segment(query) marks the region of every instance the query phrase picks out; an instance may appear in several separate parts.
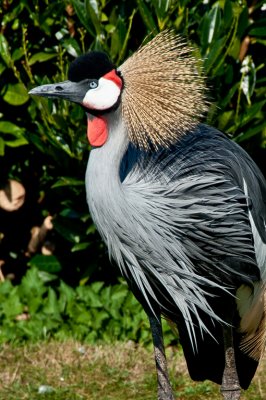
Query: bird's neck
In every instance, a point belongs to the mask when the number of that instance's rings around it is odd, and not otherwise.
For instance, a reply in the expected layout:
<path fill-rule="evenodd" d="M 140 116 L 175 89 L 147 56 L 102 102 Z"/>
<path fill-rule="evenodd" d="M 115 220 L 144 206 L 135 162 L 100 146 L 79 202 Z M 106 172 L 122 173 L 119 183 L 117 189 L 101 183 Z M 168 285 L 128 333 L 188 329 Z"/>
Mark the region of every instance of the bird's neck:
<path fill-rule="evenodd" d="M 92 217 L 100 232 L 105 236 L 102 231 L 105 227 L 104 221 L 108 217 L 110 218 L 112 213 L 117 213 L 117 208 L 121 202 L 121 198 L 123 194 L 122 184 L 120 178 L 120 165 L 124 154 L 128 146 L 128 138 L 121 117 L 121 110 L 119 109 L 106 116 L 108 128 L 108 141 L 101 147 L 91 149 L 86 175 L 86 183 L 87 199 Z"/>

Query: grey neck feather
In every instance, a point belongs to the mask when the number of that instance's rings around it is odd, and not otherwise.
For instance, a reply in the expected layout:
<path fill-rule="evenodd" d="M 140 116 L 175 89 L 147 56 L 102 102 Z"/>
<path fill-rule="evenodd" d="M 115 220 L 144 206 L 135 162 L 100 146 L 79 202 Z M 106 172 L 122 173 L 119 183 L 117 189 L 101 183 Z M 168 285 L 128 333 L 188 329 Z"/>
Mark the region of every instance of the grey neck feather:
<path fill-rule="evenodd" d="M 129 142 L 121 117 L 121 112 L 120 108 L 113 112 L 109 116 L 105 116 L 108 121 L 108 141 L 101 147 L 92 149 L 89 159 L 86 175 L 86 181 L 87 199 L 92 217 L 104 240 L 108 243 L 108 232 L 106 232 L 111 221 L 118 218 L 121 215 L 112 215 L 117 212 L 117 207 L 121 202 L 119 201 L 123 194 L 123 190 L 119 174 L 120 164 Z"/>

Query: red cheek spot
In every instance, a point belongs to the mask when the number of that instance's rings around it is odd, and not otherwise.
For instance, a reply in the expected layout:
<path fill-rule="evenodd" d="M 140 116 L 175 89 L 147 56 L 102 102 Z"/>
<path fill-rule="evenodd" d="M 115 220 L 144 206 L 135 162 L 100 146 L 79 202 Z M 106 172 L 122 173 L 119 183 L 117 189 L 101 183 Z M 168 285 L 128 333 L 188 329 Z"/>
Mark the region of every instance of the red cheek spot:
<path fill-rule="evenodd" d="M 115 69 L 113 69 L 113 70 L 104 75 L 103 78 L 110 80 L 116 84 L 121 90 L 122 86 L 122 80 L 117 74 Z"/>
<path fill-rule="evenodd" d="M 107 121 L 101 116 L 95 116 L 91 119 L 88 119 L 87 126 L 87 136 L 90 144 L 95 147 L 101 147 L 107 140 L 108 136 L 108 132 Z"/>

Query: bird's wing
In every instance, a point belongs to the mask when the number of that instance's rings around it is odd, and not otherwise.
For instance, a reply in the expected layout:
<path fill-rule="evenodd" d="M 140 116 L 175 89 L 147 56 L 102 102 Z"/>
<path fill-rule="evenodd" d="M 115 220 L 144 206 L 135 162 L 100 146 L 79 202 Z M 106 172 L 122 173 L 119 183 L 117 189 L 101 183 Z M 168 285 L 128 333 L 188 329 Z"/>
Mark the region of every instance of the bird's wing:
<path fill-rule="evenodd" d="M 145 181 L 152 185 L 159 181 L 162 186 L 161 192 L 165 186 L 165 204 L 176 195 L 176 199 L 185 203 L 185 199 L 190 198 L 194 205 L 203 211 L 208 209 L 208 205 L 201 205 L 204 201 L 208 202 L 208 196 L 212 197 L 212 191 L 216 190 L 217 203 L 224 201 L 224 194 L 219 186 L 226 187 L 242 206 L 249 221 L 248 226 L 252 231 L 257 262 L 263 277 L 266 271 L 266 185 L 264 177 L 252 159 L 243 149 L 220 132 L 205 125 L 199 125 L 198 129 L 187 135 L 173 147 L 168 150 L 162 150 L 155 154 L 151 152 L 147 158 L 147 153 L 142 153 L 132 147 L 129 152 L 130 156 L 125 157 L 121 170 L 121 177 L 129 181 Z M 185 189 L 184 198 L 180 198 L 179 182 L 188 183 Z M 205 189 L 200 186 L 208 185 Z M 203 197 L 198 196 L 203 193 Z"/>

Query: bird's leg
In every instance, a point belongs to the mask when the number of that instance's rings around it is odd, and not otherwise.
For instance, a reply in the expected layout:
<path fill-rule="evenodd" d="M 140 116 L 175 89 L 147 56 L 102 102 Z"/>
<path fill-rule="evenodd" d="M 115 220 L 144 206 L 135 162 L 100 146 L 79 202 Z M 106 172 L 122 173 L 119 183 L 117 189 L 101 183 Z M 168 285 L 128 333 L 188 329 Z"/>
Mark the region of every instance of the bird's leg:
<path fill-rule="evenodd" d="M 223 374 L 221 389 L 221 392 L 225 400 L 240 400 L 241 389 L 237 372 L 236 368 L 234 347 L 233 342 L 233 334 L 231 326 L 224 326 L 223 329 L 224 344 L 225 354 L 225 368 Z"/>
<path fill-rule="evenodd" d="M 157 318 L 153 315 L 149 315 L 149 318 L 152 334 L 154 349 L 154 353 L 156 366 L 158 385 L 158 400 L 174 400 L 174 397 L 169 378 L 167 368 L 167 364 L 163 340 L 163 336 L 160 316 L 159 314 Z"/>

